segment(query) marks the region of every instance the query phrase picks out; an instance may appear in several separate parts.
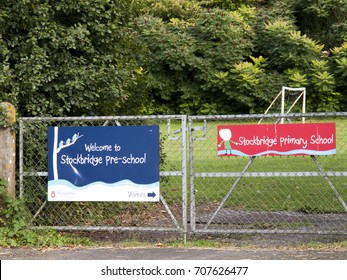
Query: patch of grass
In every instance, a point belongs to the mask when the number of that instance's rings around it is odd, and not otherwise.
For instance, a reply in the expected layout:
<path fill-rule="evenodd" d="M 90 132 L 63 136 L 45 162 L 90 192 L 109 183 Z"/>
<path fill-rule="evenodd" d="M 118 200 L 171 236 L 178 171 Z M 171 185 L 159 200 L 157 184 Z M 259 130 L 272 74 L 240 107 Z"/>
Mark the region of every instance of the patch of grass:
<path fill-rule="evenodd" d="M 145 247 L 152 247 L 157 245 L 155 244 L 161 244 L 159 243 L 153 243 L 146 241 L 140 241 L 132 239 L 133 240 L 127 240 L 123 241 L 120 243 L 120 247 L 124 248 L 128 248 Z"/>
<path fill-rule="evenodd" d="M 313 178 L 309 177 L 301 178 L 260 178 L 243 178 L 239 183 L 227 200 L 223 207 L 230 209 L 248 211 L 286 211 L 310 213 L 336 213 L 345 211 L 335 194 L 329 187 L 322 177 Z M 224 198 L 237 178 L 196 178 L 195 183 L 195 188 L 197 191 L 195 198 L 198 205 L 207 205 L 212 203 L 216 205 Z M 346 191 L 340 188 L 340 194 L 347 194 Z"/>
<path fill-rule="evenodd" d="M 129 240 L 122 242 L 120 246 L 124 248 L 149 247 L 154 247 L 177 248 L 216 248 L 235 247 L 233 244 L 214 240 L 202 239 L 198 239 L 200 240 L 190 240 L 185 243 L 184 243 L 180 240 L 176 240 L 161 242 L 151 243 L 153 242 L 145 242 L 134 240 Z"/>
<path fill-rule="evenodd" d="M 347 240 L 342 240 L 344 241 L 334 242 L 326 242 L 328 243 L 323 242 L 319 242 L 315 241 L 316 242 L 310 242 L 306 244 L 303 244 L 290 247 L 284 247 L 281 249 L 288 249 L 309 250 L 329 250 L 336 251 L 341 250 L 346 251 L 347 249 Z"/>
<path fill-rule="evenodd" d="M 255 243 L 257 242 L 252 242 L 247 239 L 243 241 L 236 241 L 234 242 L 225 240 L 207 239 L 191 239 L 185 244 L 180 240 L 174 240 L 154 243 L 150 242 L 145 242 L 134 240 L 129 240 L 122 242 L 119 246 L 123 248 L 155 247 L 166 248 L 200 248 L 223 249 L 242 249 L 247 250 L 264 249 L 289 250 L 325 250 L 329 251 L 340 250 L 347 251 L 347 240 L 335 242 L 310 242 L 298 245 L 279 246 L 275 244 L 263 245 L 265 244 L 259 245 Z"/>
<path fill-rule="evenodd" d="M 206 239 L 203 239 L 199 240 L 189 240 L 188 242 L 184 244 L 177 241 L 169 242 L 165 245 L 169 247 L 188 248 L 218 248 L 235 247 L 235 245 L 231 243 L 221 242 L 223 241 L 212 240 Z"/>
<path fill-rule="evenodd" d="M 201 248 L 222 249 L 220 248 L 229 249 L 233 249 L 237 248 L 248 249 L 250 250 L 260 248 L 264 248 L 264 244 L 260 247 L 253 242 L 247 242 L 247 240 L 244 242 L 229 242 L 224 240 L 206 239 L 191 239 L 185 244 L 180 240 L 175 240 L 156 243 L 149 242 L 145 242 L 134 240 L 128 240 L 121 243 L 119 247 L 126 248 L 153 247 L 168 248 Z M 267 249 L 286 250 L 347 250 L 347 240 L 336 242 L 318 242 L 316 241 L 298 245 L 280 246 L 273 244 L 266 246 Z"/>

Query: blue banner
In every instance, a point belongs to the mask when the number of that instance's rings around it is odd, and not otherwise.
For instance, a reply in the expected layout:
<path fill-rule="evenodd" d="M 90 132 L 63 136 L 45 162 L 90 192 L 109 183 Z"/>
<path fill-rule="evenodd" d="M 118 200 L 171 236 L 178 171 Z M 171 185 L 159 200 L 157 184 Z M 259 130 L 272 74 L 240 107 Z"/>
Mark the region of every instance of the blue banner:
<path fill-rule="evenodd" d="M 49 127 L 48 132 L 48 201 L 159 201 L 159 126 L 103 126 L 101 127 Z"/>

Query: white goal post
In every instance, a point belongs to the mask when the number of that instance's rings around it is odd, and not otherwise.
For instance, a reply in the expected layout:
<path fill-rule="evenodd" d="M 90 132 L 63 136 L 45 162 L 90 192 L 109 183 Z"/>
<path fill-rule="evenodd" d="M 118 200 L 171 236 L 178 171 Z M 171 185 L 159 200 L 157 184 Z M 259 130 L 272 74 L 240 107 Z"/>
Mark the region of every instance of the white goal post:
<path fill-rule="evenodd" d="M 298 88 L 294 88 L 282 86 L 282 90 L 279 93 L 274 99 L 265 112 L 265 114 L 267 114 L 271 108 L 280 97 L 281 97 L 281 109 L 280 113 L 282 114 L 286 114 L 290 113 L 293 108 L 298 102 L 302 97 L 302 108 L 301 112 L 306 114 L 306 88 L 304 87 Z M 285 111 L 285 108 L 286 94 L 294 94 L 290 92 L 295 92 L 296 95 L 298 91 L 299 93 L 298 97 L 294 100 L 290 107 Z M 303 117 L 301 122 L 305 123 L 305 118 Z M 284 118 L 281 118 L 281 122 L 283 125 L 284 121 Z M 288 93 L 285 92 L 287 91 Z"/>

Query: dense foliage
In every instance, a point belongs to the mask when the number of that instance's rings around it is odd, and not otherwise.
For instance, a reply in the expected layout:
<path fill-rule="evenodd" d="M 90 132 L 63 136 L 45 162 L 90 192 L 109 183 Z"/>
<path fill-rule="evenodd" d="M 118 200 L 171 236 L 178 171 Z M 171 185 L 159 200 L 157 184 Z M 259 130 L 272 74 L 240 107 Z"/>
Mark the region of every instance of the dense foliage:
<path fill-rule="evenodd" d="M 81 238 L 71 235 L 64 235 L 53 230 L 47 230 L 35 231 L 30 228 L 31 224 L 31 215 L 22 200 L 16 199 L 12 197 L 8 194 L 6 182 L 0 176 L 0 246 L 23 247 L 21 246 L 38 247 L 70 246 L 74 245 L 77 246 L 81 245 L 88 246 L 93 245 L 89 239 Z"/>
<path fill-rule="evenodd" d="M 29 116 L 48 115 L 119 114 L 127 113 L 125 104 L 137 98 L 135 84 L 137 79 L 133 72 L 137 67 L 133 54 L 142 51 L 133 39 L 132 32 L 127 26 L 134 14 L 132 10 L 132 1 L 106 1 L 102 0 L 80 1 L 63 0 L 59 1 L 25 0 L 10 0 L 0 2 L 0 82 L 1 100 L 6 100 L 15 104 L 21 115 Z"/>
<path fill-rule="evenodd" d="M 0 2 L 0 101 L 12 102 L 22 116 L 55 115 L 163 114 L 174 113 L 197 114 L 214 114 L 263 112 L 283 86 L 307 87 L 308 111 L 343 111 L 347 109 L 347 1 L 333 0 L 158 0 L 139 1 L 134 0 L 118 1 L 96 0 L 81 1 L 75 0 L 9 0 Z"/>

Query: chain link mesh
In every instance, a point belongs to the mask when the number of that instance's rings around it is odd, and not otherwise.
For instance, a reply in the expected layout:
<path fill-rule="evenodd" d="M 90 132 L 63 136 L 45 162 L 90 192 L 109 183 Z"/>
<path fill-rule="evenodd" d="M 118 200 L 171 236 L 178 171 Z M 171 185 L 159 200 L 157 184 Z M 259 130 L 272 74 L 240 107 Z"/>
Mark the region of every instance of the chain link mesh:
<path fill-rule="evenodd" d="M 183 124 L 185 126 L 186 121 L 184 116 L 164 116 L 156 117 L 85 117 L 63 118 L 20 118 L 20 197 L 25 201 L 33 216 L 33 224 L 37 227 L 54 227 L 60 229 L 91 229 L 95 230 L 106 229 L 136 229 L 185 231 L 185 203 L 186 178 L 185 153 L 185 135 L 181 133 Z M 47 165 L 48 150 L 47 141 L 48 126 L 121 126 L 147 125 L 159 125 L 160 131 L 160 202 L 156 203 L 150 202 L 47 202 L 47 186 L 48 178 Z"/>
<path fill-rule="evenodd" d="M 347 113 L 310 114 L 217 116 L 210 116 L 188 117 L 190 136 L 190 171 L 191 210 L 190 217 L 191 231 L 196 232 L 285 232 L 322 233 L 347 233 Z M 277 123 L 283 118 L 285 123 L 301 123 L 304 117 L 305 123 L 319 123 L 332 122 L 336 123 L 336 130 L 337 154 L 333 156 L 290 156 L 230 157 L 217 157 L 217 125 L 252 124 L 272 124 Z"/>
<path fill-rule="evenodd" d="M 20 195 L 26 202 L 33 216 L 33 222 L 35 227 L 54 227 L 60 229 L 106 229 L 184 231 L 210 233 L 255 232 L 270 233 L 274 232 L 303 233 L 347 233 L 347 214 L 345 206 L 347 201 L 347 113 L 311 113 L 313 114 L 205 116 L 188 116 L 188 133 L 181 133 L 186 131 L 186 116 L 180 116 L 55 118 L 20 118 Z M 145 202 L 47 202 L 47 131 L 49 126 L 105 126 L 124 125 L 160 125 L 160 186 L 161 198 L 159 203 Z M 301 123 L 304 117 L 306 123 L 319 123 L 332 122 L 336 123 L 336 136 L 337 154 L 333 156 L 272 156 L 251 158 L 247 157 L 217 157 L 217 126 L 225 124 L 232 125 L 237 124 L 278 123 L 282 117 L 286 123 Z M 186 195 L 191 199 L 188 212 Z M 186 147 L 186 137 L 189 137 L 189 147 Z M 189 178 L 187 183 L 187 166 Z M 190 186 L 187 194 L 188 182 Z M 246 165 L 248 169 L 244 172 Z"/>

